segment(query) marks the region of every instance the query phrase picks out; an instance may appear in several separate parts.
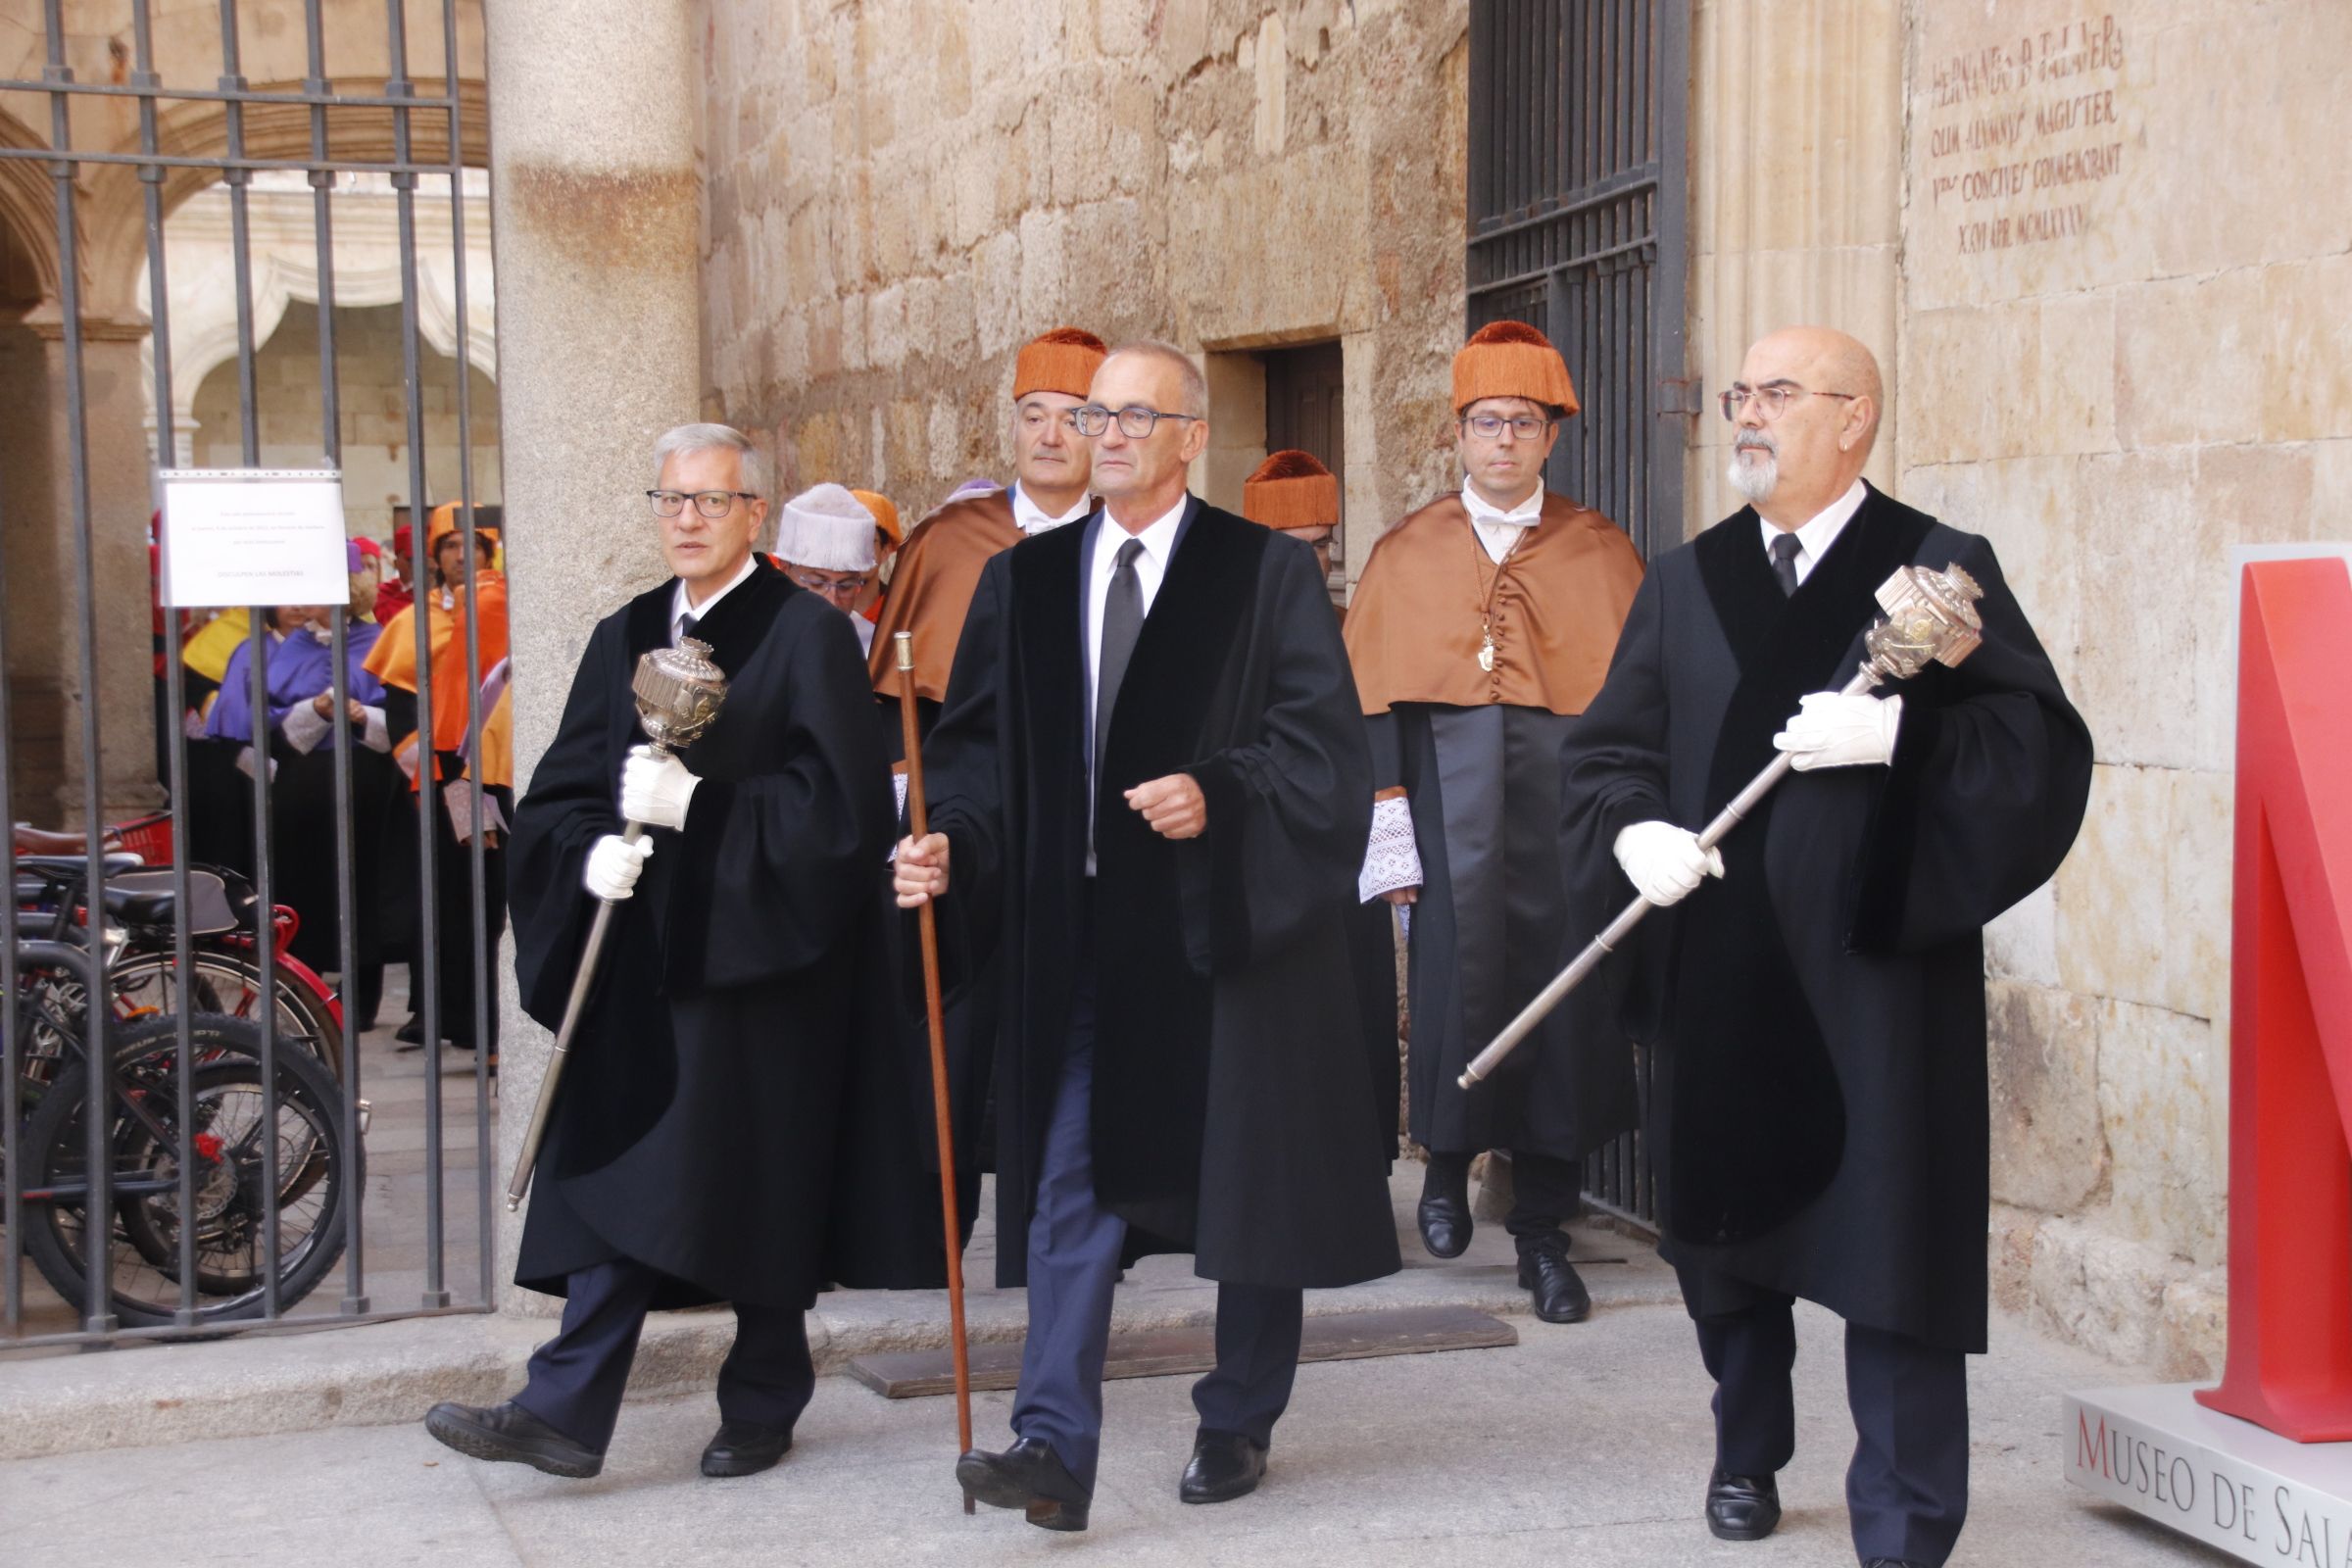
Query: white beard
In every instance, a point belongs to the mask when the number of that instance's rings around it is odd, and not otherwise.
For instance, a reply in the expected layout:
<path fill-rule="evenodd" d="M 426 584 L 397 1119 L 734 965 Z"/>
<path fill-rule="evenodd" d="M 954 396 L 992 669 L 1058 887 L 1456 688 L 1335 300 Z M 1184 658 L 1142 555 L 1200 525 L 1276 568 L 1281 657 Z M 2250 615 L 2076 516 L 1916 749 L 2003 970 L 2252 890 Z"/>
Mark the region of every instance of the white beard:
<path fill-rule="evenodd" d="M 1777 455 L 1760 448 L 1737 449 L 1727 470 L 1727 480 L 1750 504 L 1761 504 L 1770 498 L 1777 486 L 1778 477 Z M 1743 451 L 1762 453 L 1760 460 L 1750 461 L 1741 456 Z"/>

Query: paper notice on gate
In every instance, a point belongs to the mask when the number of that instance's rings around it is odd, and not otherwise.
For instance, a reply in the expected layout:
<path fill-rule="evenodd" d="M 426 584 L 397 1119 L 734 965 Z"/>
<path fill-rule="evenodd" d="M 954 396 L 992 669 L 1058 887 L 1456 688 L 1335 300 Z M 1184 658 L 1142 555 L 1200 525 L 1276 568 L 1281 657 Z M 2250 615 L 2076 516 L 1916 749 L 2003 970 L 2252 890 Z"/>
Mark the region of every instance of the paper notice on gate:
<path fill-rule="evenodd" d="M 348 550 L 339 471 L 328 469 L 173 469 L 163 472 L 162 558 L 166 603 L 174 608 L 343 604 L 349 600 Z"/>

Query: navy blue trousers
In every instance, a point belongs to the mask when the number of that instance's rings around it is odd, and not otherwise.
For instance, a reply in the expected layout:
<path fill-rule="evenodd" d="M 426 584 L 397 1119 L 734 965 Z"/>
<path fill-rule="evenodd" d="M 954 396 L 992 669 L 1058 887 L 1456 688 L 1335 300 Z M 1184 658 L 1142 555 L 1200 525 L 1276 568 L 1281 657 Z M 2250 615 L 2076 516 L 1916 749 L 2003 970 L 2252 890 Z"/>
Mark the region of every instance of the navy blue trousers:
<path fill-rule="evenodd" d="M 1048 1441 L 1076 1479 L 1091 1491 L 1096 1480 L 1102 1421 L 1102 1384 L 1108 1344 L 1113 1290 L 1120 1272 L 1126 1221 L 1096 1201 L 1093 1179 L 1091 1103 L 1096 997 L 1091 973 L 1082 973 L 1042 1164 L 1037 1202 L 1027 1236 L 1028 1329 L 1011 1425 L 1016 1437 Z M 1225 1283 L 1219 1286 L 1215 1340 L 1217 1364 L 1193 1390 L 1201 1432 L 1238 1433 L 1263 1445 L 1289 1402 L 1303 1330 L 1300 1289 Z"/>
<path fill-rule="evenodd" d="M 529 1358 L 527 1384 L 514 1401 L 568 1437 L 600 1452 L 610 1445 L 648 1306 L 665 1276 L 633 1260 L 619 1259 L 569 1274 L 561 1330 Z M 790 1431 L 813 1394 L 814 1377 L 802 1310 L 736 1302 L 737 1334 L 717 1377 L 717 1400 L 722 1420 L 750 1422 Z"/>
<path fill-rule="evenodd" d="M 1936 1568 L 1950 1555 L 1965 1519 L 1968 1494 L 1969 1439 L 1965 1354 L 1849 1321 L 1844 1332 L 1848 1401 L 1857 1439 L 1846 1487 L 1852 1536 L 1859 1560 L 1886 1557 Z M 1717 1466 L 1730 1475 L 1774 1475 L 1792 1458 L 1795 1439 L 1791 1372 L 1796 1346 L 1790 1298 L 1781 1295 L 1734 1314 L 1694 1318 L 1704 1365 L 1716 1381 Z"/>

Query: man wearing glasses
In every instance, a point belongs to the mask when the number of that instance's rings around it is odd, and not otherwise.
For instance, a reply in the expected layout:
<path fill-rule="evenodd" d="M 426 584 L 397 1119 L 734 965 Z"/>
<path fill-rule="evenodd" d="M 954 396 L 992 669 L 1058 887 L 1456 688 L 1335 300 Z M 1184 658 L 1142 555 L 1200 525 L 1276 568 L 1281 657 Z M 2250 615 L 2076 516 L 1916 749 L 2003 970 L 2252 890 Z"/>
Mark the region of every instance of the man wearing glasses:
<path fill-rule="evenodd" d="M 1011 391 L 1010 440 L 1016 481 L 1007 489 L 984 483 L 962 488 L 911 529 L 897 559 L 868 660 L 875 693 L 887 706 L 888 744 L 897 749 L 900 680 L 892 639 L 897 630 L 911 631 L 919 725 L 926 734 L 946 692 L 951 664 L 972 595 L 986 561 L 1022 540 L 1085 517 L 1094 506 L 1089 487 L 1090 447 L 1070 423 L 1067 415 L 1085 401 L 1093 377 L 1107 350 L 1094 333 L 1067 326 L 1052 329 L 1023 346 L 1016 357 Z"/>
<path fill-rule="evenodd" d="M 1794 1450 L 1792 1298 L 1817 1302 L 1843 1317 L 1847 1393 L 1857 1440 L 1845 1489 L 1857 1557 L 1876 1568 L 1943 1564 L 1966 1516 L 1969 1452 L 1965 1354 L 1986 1348 L 1986 1025 L 1982 925 L 2052 876 L 2082 820 L 2091 768 L 2091 741 L 1984 541 L 1895 502 L 1861 479 L 1884 407 L 1880 372 L 1867 348 L 1839 331 L 1801 327 L 1774 333 L 1753 346 L 1721 406 L 1735 427 L 1730 482 L 1751 504 L 1654 564 L 1634 606 L 1605 684 L 1563 751 L 1563 859 L 1573 875 L 1624 878 L 1580 915 L 1576 936 L 1597 928 L 1628 884 L 1668 914 L 1641 926 L 1644 970 L 1663 1007 L 1636 1033 L 1658 1044 L 1648 1153 L 1660 1180 L 1664 1254 L 1675 1264 L 1716 1395 L 1717 1445 L 1703 1514 L 1719 1539 L 1761 1540 L 1782 1517 L 1775 1477 Z M 1964 568 L 1982 588 L 1983 645 L 1956 668 L 1936 665 L 1883 697 L 1839 694 L 1858 666 L 1880 585 L 1903 565 Z M 1699 851 L 1692 831 L 1778 754 L 1796 769 L 1713 851 Z"/>
<path fill-rule="evenodd" d="M 998 1070 L 999 1283 L 1028 1287 L 1029 1323 L 1009 1449 L 963 1454 L 956 1475 L 967 1494 L 1054 1531 L 1086 1529 L 1097 1469 L 1113 1286 L 1123 1263 L 1147 1252 L 1192 1252 L 1199 1275 L 1219 1281 L 1215 1368 L 1194 1388 L 1200 1425 L 1178 1493 L 1189 1503 L 1222 1502 L 1254 1490 L 1292 1388 L 1302 1334 L 1302 1289 L 1348 1285 L 1397 1268 L 1379 1119 L 1357 1024 L 1344 925 L 1370 813 L 1369 762 L 1345 651 L 1310 549 L 1187 495 L 1186 468 L 1207 446 L 1206 391 L 1197 367 L 1174 348 L 1139 343 L 1109 356 L 1072 418 L 1093 445 L 1093 479 L 1105 504 L 1087 523 L 1030 539 L 990 561 L 982 573 L 927 759 L 933 805 L 929 836 L 901 842 L 894 879 L 904 907 L 937 900 L 951 960 L 975 928 L 1000 928 L 1003 1015 Z"/>
<path fill-rule="evenodd" d="M 875 635 L 875 625 L 855 611 L 870 580 L 877 563 L 876 514 L 850 488 L 825 481 L 787 501 L 780 513 L 774 552 L 787 578 L 848 615 L 864 654 Z"/>
<path fill-rule="evenodd" d="M 1351 604 L 1346 636 L 1371 733 L 1378 797 L 1362 894 L 1410 906 L 1408 1096 L 1410 1135 L 1430 1152 L 1418 1218 L 1423 1245 L 1439 1258 L 1458 1257 L 1471 1240 L 1467 1169 L 1483 1149 L 1510 1152 L 1514 1193 L 1506 1223 L 1537 1316 L 1549 1323 L 1579 1322 L 1592 1305 L 1561 1226 L 1578 1208 L 1583 1155 L 1631 1125 L 1637 1112 L 1630 1055 L 1622 1036 L 1590 1002 L 1557 1010 L 1497 1079 L 1465 1093 L 1456 1082 L 1465 1065 L 1552 977 L 1568 920 L 1555 848 L 1559 744 L 1598 686 L 1643 568 L 1633 544 L 1606 516 L 1544 488 L 1544 462 L 1579 402 L 1562 358 L 1538 330 L 1505 320 L 1481 328 L 1455 358 L 1452 384 L 1464 486 L 1403 518 L 1374 545 Z"/>
<path fill-rule="evenodd" d="M 524 1010 L 551 1030 L 561 1022 L 586 930 L 601 901 L 615 905 L 615 926 L 552 1113 L 520 1243 L 516 1283 L 566 1298 L 561 1330 L 531 1357 L 526 1387 L 496 1407 L 435 1406 L 427 1430 L 458 1451 L 582 1479 L 600 1472 L 647 1310 L 730 1301 L 739 1328 L 716 1383 L 720 1425 L 700 1458 L 705 1476 L 746 1476 L 776 1464 L 814 1387 L 803 1317 L 820 1284 L 936 1284 L 914 1212 L 868 1196 L 906 1187 L 889 1169 L 870 1187 L 861 1158 L 884 1159 L 904 1142 L 843 1136 L 874 1103 L 856 1093 L 860 996 L 880 908 L 872 873 L 890 846 L 891 799 L 857 640 L 833 605 L 797 587 L 752 549 L 766 509 L 764 465 L 747 437 L 721 424 L 688 424 L 656 445 L 650 510 L 671 576 L 608 615 L 591 633 L 558 731 L 514 812 L 510 851 L 517 975 Z M 693 638 L 730 680 L 720 716 L 679 759 L 649 756 L 630 692 L 640 657 Z M 633 844 L 622 835 L 628 821 L 651 829 Z M 896 1094 L 879 1113 L 905 1119 Z"/>

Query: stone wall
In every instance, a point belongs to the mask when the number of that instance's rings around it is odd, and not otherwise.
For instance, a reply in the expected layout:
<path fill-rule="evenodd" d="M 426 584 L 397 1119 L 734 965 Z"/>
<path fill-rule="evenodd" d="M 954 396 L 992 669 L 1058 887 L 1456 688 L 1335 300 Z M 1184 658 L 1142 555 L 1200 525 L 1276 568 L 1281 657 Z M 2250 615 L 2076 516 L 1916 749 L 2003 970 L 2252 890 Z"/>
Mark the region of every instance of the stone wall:
<path fill-rule="evenodd" d="M 1169 0 L 1153 7 L 1066 0 L 1015 7 L 965 0 L 772 1 L 708 6 L 706 411 L 776 438 L 787 484 L 830 479 L 880 489 L 916 514 L 969 475 L 1004 476 L 1011 356 L 1037 330 L 1068 322 L 1116 339 L 1155 335 L 1206 356 L 1220 426 L 1196 481 L 1213 502 L 1238 506 L 1241 478 L 1264 452 L 1263 373 L 1250 351 L 1331 338 L 1343 343 L 1352 564 L 1381 526 L 1451 482 L 1446 368 L 1461 334 L 1467 8 L 1462 0 Z"/>
<path fill-rule="evenodd" d="M 2121 0 L 2089 8 L 2034 0 L 1959 8 L 1914 1 L 1909 43 L 1900 381 L 1907 389 L 1900 483 L 1913 502 L 1988 535 L 2094 731 L 2098 763 L 2084 835 L 2056 880 L 1991 932 L 1997 1294 L 2097 1348 L 2192 1374 L 2218 1368 L 2226 1235 L 2235 545 L 2352 538 L 2352 205 L 2278 151 L 2332 147 L 2352 125 L 2340 66 L 2352 53 L 2352 12 L 2328 0 L 2238 6 L 2196 0 Z"/>

